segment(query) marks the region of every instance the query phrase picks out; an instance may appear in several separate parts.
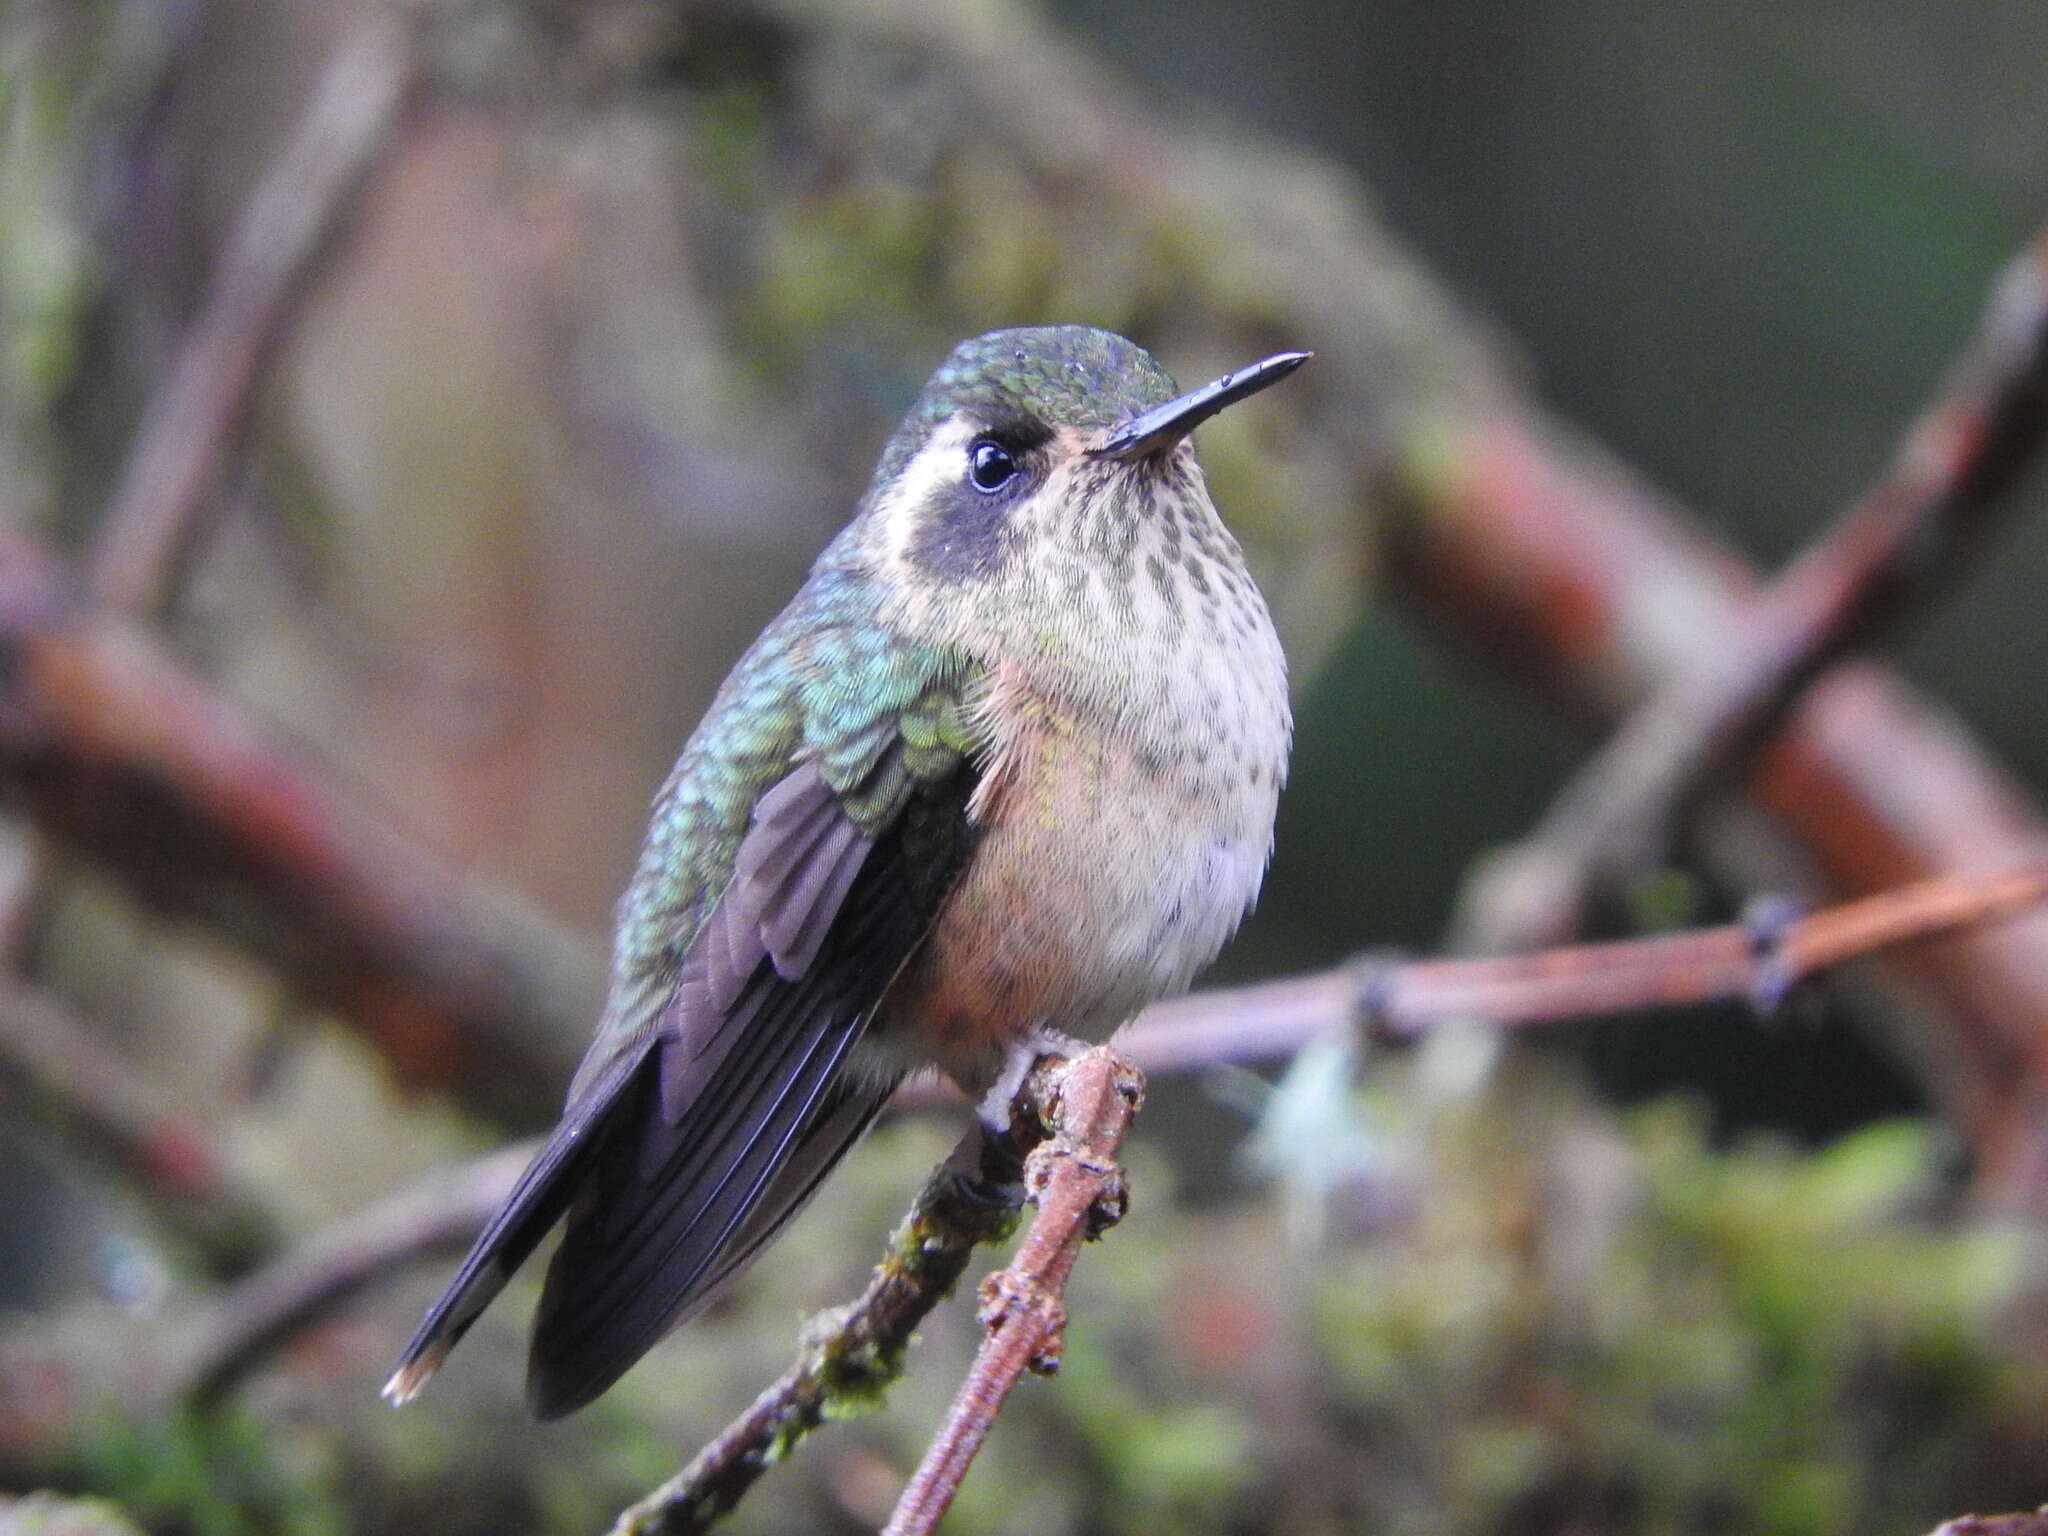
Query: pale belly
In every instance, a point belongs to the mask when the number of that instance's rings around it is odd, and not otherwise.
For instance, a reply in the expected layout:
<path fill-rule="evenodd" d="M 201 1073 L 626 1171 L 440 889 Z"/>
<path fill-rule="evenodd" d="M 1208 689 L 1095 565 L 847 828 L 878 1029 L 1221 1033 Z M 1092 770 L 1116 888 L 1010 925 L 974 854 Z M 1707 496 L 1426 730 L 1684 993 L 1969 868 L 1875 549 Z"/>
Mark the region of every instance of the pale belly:
<path fill-rule="evenodd" d="M 1012 1046 L 1045 1031 L 1101 1039 L 1149 1002 L 1183 991 L 1234 931 L 1256 895 L 1268 856 L 1282 764 L 1221 749 L 1164 766 L 1088 740 L 1085 734 L 1049 725 L 1016 743 L 985 803 L 985 832 L 923 946 L 888 996 L 877 1041 L 905 1066 L 934 1060 L 972 1091 L 994 1080 Z"/>

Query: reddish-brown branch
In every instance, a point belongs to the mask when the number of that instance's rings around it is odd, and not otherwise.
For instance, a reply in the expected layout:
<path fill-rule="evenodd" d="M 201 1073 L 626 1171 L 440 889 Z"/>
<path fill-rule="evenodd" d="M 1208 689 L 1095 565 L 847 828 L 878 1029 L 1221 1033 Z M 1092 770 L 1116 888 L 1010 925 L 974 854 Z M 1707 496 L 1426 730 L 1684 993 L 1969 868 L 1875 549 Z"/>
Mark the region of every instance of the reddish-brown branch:
<path fill-rule="evenodd" d="M 1813 675 L 1853 647 L 1870 642 L 1962 566 L 2022 470 L 2035 460 L 2048 424 L 2048 232 L 2005 268 L 1982 322 L 1939 396 L 1914 423 L 1881 481 L 1742 612 L 1723 644 L 1705 647 L 1638 707 L 1565 789 L 1533 832 L 1474 885 L 1460 946 L 1477 950 L 1516 949 L 1561 942 L 1574 932 L 1596 885 L 1656 857 L 1684 803 L 1744 740 L 1755 740 Z"/>
<path fill-rule="evenodd" d="M 311 1001 L 336 1007 L 367 1032 L 406 1082 L 448 1089 L 481 1110 L 533 1123 L 551 1113 L 574 1066 L 600 987 L 594 956 L 538 920 L 465 886 L 325 783 L 290 752 L 130 627 L 104 618 L 73 596 L 56 565 L 27 539 L 0 539 L 0 782 L 46 829 L 101 860 L 141 896 L 166 911 L 212 922 L 280 970 Z"/>
<path fill-rule="evenodd" d="M 1143 1100 L 1144 1076 L 1129 1060 L 1107 1048 L 1097 1048 L 1074 1060 L 1042 1062 L 1036 1072 L 1045 1082 L 1032 1096 L 1048 1108 L 1051 1135 L 1033 1151 L 1027 1163 L 1027 1189 L 1038 1210 L 1012 1264 L 983 1283 L 981 1317 L 990 1332 L 941 1427 L 885 1528 L 885 1536 L 920 1536 L 933 1530 L 944 1514 L 1014 1384 L 1027 1369 L 1050 1375 L 1058 1367 L 1065 1316 L 1063 1290 L 1082 1243 L 1122 1217 L 1127 1192 L 1117 1160 L 1124 1135 Z"/>
<path fill-rule="evenodd" d="M 1535 417 L 1502 415 L 1470 428 L 1453 446 L 1438 439 L 1413 466 L 1411 513 L 1389 545 L 1397 594 L 1421 610 L 1435 631 L 1478 648 L 1569 716 L 1595 727 L 1611 724 L 1704 652 L 1736 645 L 1755 578 L 1670 506 L 1595 451 Z M 1956 723 L 1869 663 L 1841 662 L 1797 698 L 1748 789 L 1830 891 L 1851 896 L 2011 861 L 2017 851 L 2048 846 L 2048 824 Z M 2048 917 L 2036 917 L 1911 950 L 1886 966 L 1886 975 L 1926 1022 L 1907 1047 L 1924 1086 L 1970 1139 L 1988 1188 L 2027 1201 L 2048 1185 L 2048 1154 L 2027 1084 L 2048 1050 Z"/>
<path fill-rule="evenodd" d="M 94 596 L 116 611 L 147 615 L 159 607 L 185 542 L 248 420 L 258 380 L 286 332 L 294 301 L 396 123 L 416 76 L 409 26 L 395 13 L 368 20 L 330 65 L 293 137 L 269 166 L 228 241 L 203 308 L 180 349 L 170 377 L 150 404 L 96 539 L 87 577 Z"/>
<path fill-rule="evenodd" d="M 2001 871 L 1934 879 L 1813 913 L 1768 934 L 1741 923 L 1659 937 L 1492 957 L 1365 963 L 1248 987 L 1206 992 L 1151 1008 L 1117 1037 L 1118 1047 L 1155 1076 L 1228 1061 L 1247 1062 L 1284 1057 L 1317 1037 L 1363 1025 L 1379 1038 L 1403 1042 L 1444 1023 L 1472 1018 L 1509 1028 L 1537 1026 L 1625 1011 L 1735 998 L 1769 1005 L 1791 987 L 1848 960 L 1904 944 L 1947 937 L 2012 918 L 2048 900 L 2048 859 Z"/>

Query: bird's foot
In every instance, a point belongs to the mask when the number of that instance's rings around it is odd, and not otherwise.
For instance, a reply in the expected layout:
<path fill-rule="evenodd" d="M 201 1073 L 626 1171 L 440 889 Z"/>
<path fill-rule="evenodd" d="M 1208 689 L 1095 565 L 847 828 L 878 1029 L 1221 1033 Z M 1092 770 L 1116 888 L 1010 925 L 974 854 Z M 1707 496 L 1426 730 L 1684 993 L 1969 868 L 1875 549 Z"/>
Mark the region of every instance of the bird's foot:
<path fill-rule="evenodd" d="M 1751 954 L 1755 964 L 1748 1000 L 1756 1016 L 1767 1021 L 1780 1017 L 1799 979 L 1785 953 L 1785 941 L 1805 913 L 1799 902 L 1782 895 L 1766 894 L 1749 901 L 1740 918 L 1748 933 Z"/>
<path fill-rule="evenodd" d="M 977 1210 L 1007 1212 L 1019 1210 L 1025 1201 L 1024 1163 L 1006 1129 L 994 1132 L 978 1117 L 946 1162 L 946 1169 L 960 1198 Z"/>
<path fill-rule="evenodd" d="M 983 1208 L 1017 1209 L 1026 1199 L 1024 1148 L 1017 1133 L 1017 1102 L 1033 1069 L 1047 1055 L 1072 1058 L 1089 1048 L 1084 1043 L 1050 1030 L 1037 1030 L 1008 1049 L 999 1070 L 978 1103 L 974 1126 L 948 1162 L 962 1197 Z"/>
<path fill-rule="evenodd" d="M 994 1134 L 1005 1134 L 1012 1128 L 1016 1101 L 1036 1063 L 1044 1056 L 1077 1057 L 1090 1048 L 1085 1042 L 1051 1029 L 1038 1029 L 1009 1046 L 997 1075 L 977 1106 L 977 1117 L 984 1128 Z"/>

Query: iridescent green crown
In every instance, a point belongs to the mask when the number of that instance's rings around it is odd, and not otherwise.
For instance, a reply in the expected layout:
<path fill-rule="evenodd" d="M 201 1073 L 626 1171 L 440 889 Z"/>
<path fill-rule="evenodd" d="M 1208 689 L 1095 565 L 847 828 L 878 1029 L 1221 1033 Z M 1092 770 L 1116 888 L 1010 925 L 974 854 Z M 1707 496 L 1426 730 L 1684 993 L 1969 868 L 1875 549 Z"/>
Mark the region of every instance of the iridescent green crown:
<path fill-rule="evenodd" d="M 929 380 L 885 449 L 876 473 L 877 484 L 891 480 L 934 426 L 958 410 L 978 408 L 993 419 L 1024 412 L 1046 424 L 1091 428 L 1118 424 L 1178 395 L 1173 380 L 1146 351 L 1122 336 L 1092 326 L 1064 325 L 998 330 L 961 342 Z"/>

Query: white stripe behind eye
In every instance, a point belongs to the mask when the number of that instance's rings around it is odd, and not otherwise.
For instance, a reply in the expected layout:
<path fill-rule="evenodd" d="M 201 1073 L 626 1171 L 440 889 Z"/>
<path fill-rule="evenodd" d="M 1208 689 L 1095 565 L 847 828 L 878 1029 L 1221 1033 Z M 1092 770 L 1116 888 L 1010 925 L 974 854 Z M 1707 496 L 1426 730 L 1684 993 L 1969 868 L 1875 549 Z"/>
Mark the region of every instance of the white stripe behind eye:
<path fill-rule="evenodd" d="M 971 419 L 955 416 L 941 424 L 907 463 L 895 482 L 878 500 L 871 515 L 880 532 L 882 563 L 890 574 L 902 574 L 910 564 L 910 551 L 919 527 L 921 510 L 931 505 L 941 490 L 963 481 L 967 471 L 966 447 L 980 431 Z"/>

